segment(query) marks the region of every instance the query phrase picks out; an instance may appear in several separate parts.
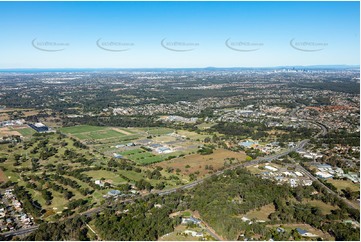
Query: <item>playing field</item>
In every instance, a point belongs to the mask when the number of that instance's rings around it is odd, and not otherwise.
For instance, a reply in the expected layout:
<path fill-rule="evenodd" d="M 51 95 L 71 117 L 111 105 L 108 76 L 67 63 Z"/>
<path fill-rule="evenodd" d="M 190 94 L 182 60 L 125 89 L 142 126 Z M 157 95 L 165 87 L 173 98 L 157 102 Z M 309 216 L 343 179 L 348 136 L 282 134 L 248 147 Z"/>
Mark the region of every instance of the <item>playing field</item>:
<path fill-rule="evenodd" d="M 107 129 L 104 127 L 93 126 L 85 125 L 78 125 L 80 126 L 65 127 L 60 129 L 62 132 L 72 134 L 85 133 L 99 131 Z"/>
<path fill-rule="evenodd" d="M 232 158 L 234 159 L 233 163 L 245 161 L 246 157 L 246 153 L 238 153 L 223 149 L 219 149 L 215 150 L 213 154 L 206 155 L 194 154 L 162 162 L 157 164 L 158 165 L 164 168 L 171 167 L 175 169 L 179 169 L 183 175 L 188 175 L 198 171 L 201 176 L 208 174 L 210 170 L 205 168 L 208 166 L 212 166 L 214 171 L 223 167 L 225 162 L 227 158 Z"/>
<path fill-rule="evenodd" d="M 119 132 L 111 128 L 107 127 L 90 126 L 86 125 L 81 125 L 79 126 L 67 127 L 59 129 L 63 132 L 70 134 L 82 140 L 93 140 L 106 139 L 122 137 L 126 136 L 128 135 L 124 132 Z"/>
<path fill-rule="evenodd" d="M 138 129 L 146 132 L 148 133 L 146 134 L 153 135 L 162 135 L 169 134 L 174 132 L 174 130 L 169 128 L 155 128 L 151 127 L 153 128 L 140 128 Z"/>
<path fill-rule="evenodd" d="M 157 155 L 155 155 L 150 152 L 146 151 L 142 149 L 134 149 L 132 150 L 126 151 L 119 153 L 122 155 L 126 158 L 135 162 L 141 165 L 145 165 L 154 163 L 159 162 L 163 160 L 165 156 Z"/>
<path fill-rule="evenodd" d="M 17 129 L 18 132 L 23 136 L 30 136 L 35 133 L 35 132 L 36 131 L 31 128 L 23 128 L 21 129 Z"/>

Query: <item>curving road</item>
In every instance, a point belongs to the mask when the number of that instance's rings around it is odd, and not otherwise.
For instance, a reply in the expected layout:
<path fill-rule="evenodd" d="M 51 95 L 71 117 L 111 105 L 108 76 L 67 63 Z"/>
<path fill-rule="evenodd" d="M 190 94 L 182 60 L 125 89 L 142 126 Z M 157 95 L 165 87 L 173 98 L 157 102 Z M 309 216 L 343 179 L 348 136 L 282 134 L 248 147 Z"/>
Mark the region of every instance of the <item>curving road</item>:
<path fill-rule="evenodd" d="M 263 162 L 268 162 L 286 155 L 293 151 L 297 151 L 301 150 L 306 146 L 310 139 L 306 139 L 297 143 L 296 147 L 288 149 L 277 154 L 261 157 L 251 161 L 233 166 L 220 171 L 215 172 L 214 175 L 219 175 L 223 174 L 226 170 L 232 170 L 241 167 L 253 166 Z M 196 186 L 204 181 L 206 179 L 210 179 L 207 177 L 179 187 L 166 190 L 158 191 L 152 191 L 144 196 L 151 194 L 166 195 L 175 192 L 179 190 L 190 189 Z M 4 233 L 0 234 L 6 237 L 11 236 L 21 235 L 33 232 L 39 227 L 37 226 L 32 226 L 32 227 Z M 305 120 L 318 126 L 322 130 L 313 137 L 315 138 L 325 135 L 328 131 L 326 126 L 321 123 L 312 120 Z M 100 212 L 107 207 L 105 206 L 101 206 L 89 210 L 79 214 L 80 215 L 91 216 Z M 301 166 L 297 164 L 297 168 L 305 173 L 311 180 L 319 182 L 317 178 L 315 177 Z M 120 203 L 130 202 L 140 197 L 139 196 L 121 201 Z M 329 192 L 339 197 L 341 197 L 330 189 L 321 183 L 327 190 Z M 347 204 L 353 208 L 356 208 L 355 205 L 343 198 Z"/>

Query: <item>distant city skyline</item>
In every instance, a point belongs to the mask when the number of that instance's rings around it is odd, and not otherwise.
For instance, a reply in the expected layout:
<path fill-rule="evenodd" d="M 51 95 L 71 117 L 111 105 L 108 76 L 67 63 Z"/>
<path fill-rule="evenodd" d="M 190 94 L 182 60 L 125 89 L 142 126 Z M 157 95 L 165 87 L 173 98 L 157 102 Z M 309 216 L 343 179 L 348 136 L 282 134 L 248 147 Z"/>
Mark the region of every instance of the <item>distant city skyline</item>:
<path fill-rule="evenodd" d="M 323 65 L 360 65 L 360 2 L 352 2 L 0 2 L 0 27 L 2 35 L 0 39 L 0 69 L 25 68 L 155 68 L 256 67 L 302 66 Z"/>

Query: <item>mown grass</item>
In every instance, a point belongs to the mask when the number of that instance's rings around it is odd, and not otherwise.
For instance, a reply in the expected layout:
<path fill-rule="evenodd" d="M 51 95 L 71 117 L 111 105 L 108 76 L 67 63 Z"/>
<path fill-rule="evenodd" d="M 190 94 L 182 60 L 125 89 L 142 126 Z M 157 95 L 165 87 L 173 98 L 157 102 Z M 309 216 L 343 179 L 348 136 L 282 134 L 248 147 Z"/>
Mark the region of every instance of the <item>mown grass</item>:
<path fill-rule="evenodd" d="M 60 131 L 65 132 L 63 133 L 76 134 L 89 132 L 102 131 L 100 130 L 105 130 L 108 128 L 104 127 L 95 126 L 85 125 L 78 125 L 80 126 L 76 126 L 60 128 Z"/>

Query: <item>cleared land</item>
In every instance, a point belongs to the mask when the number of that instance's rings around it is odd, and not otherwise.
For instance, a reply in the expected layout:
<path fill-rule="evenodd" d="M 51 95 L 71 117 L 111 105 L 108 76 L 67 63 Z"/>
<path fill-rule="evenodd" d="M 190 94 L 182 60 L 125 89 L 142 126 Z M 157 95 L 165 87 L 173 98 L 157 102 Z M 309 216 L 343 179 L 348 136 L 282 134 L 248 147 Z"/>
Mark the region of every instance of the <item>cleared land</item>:
<path fill-rule="evenodd" d="M 0 182 L 6 182 L 8 180 L 6 176 L 2 170 L 1 168 L 0 171 Z"/>
<path fill-rule="evenodd" d="M 113 130 L 102 130 L 100 131 L 91 132 L 87 133 L 75 134 L 73 135 L 77 137 L 80 139 L 105 139 L 117 137 L 124 136 L 124 134 L 118 132 Z"/>
<path fill-rule="evenodd" d="M 166 128 L 157 128 L 151 127 L 153 128 L 138 128 L 138 129 L 146 132 L 147 134 L 152 135 L 162 135 L 169 134 L 174 132 L 174 129 Z"/>
<path fill-rule="evenodd" d="M 319 200 L 315 200 L 305 199 L 304 202 L 316 207 L 320 208 L 320 209 L 324 215 L 330 214 L 332 209 L 333 210 L 334 210 L 338 208 L 338 207 L 327 204 Z"/>
<path fill-rule="evenodd" d="M 269 220 L 268 217 L 271 213 L 275 212 L 275 207 L 273 204 L 269 204 L 257 209 L 255 209 L 248 212 L 245 216 L 246 217 L 250 219 L 262 220 L 267 221 Z"/>
<path fill-rule="evenodd" d="M 123 183 L 126 181 L 117 174 L 113 172 L 102 170 L 92 170 L 94 171 L 90 171 L 82 172 L 85 174 L 91 177 L 95 180 L 99 180 L 103 178 L 106 180 L 104 181 L 112 184 L 118 184 Z"/>
<path fill-rule="evenodd" d="M 65 133 L 75 134 L 82 133 L 92 132 L 104 130 L 106 128 L 102 127 L 95 126 L 83 125 L 78 125 L 80 126 L 76 126 L 61 128 L 60 130 Z"/>
<path fill-rule="evenodd" d="M 326 181 L 332 184 L 340 191 L 343 189 L 349 188 L 353 191 L 360 191 L 360 184 L 354 184 L 352 181 L 348 180 L 341 180 L 329 179 Z"/>
<path fill-rule="evenodd" d="M 20 128 L 22 129 L 17 129 L 18 132 L 23 136 L 30 136 L 35 133 L 35 132 L 36 131 L 31 128 Z"/>
<path fill-rule="evenodd" d="M 198 237 L 194 237 L 191 235 L 185 235 L 183 234 L 186 229 L 187 231 L 187 227 L 184 225 L 177 225 L 179 226 L 175 227 L 174 232 L 169 233 L 163 236 L 158 239 L 160 241 L 193 241 L 198 240 Z M 201 228 L 197 227 L 195 228 L 191 228 L 188 230 L 199 232 L 204 232 Z"/>
<path fill-rule="evenodd" d="M 120 132 L 119 133 L 120 129 L 115 130 L 114 128 L 107 127 L 103 127 L 84 125 L 79 125 L 81 126 L 77 126 L 62 128 L 60 130 L 65 133 L 70 134 L 80 139 L 81 140 L 97 140 L 115 138 L 127 136 L 127 135 L 124 131 Z"/>
<path fill-rule="evenodd" d="M 205 134 L 199 134 L 197 133 L 184 130 L 179 130 L 177 133 L 182 136 L 185 136 L 190 139 L 195 140 L 201 140 L 201 141 L 208 137 L 211 137 L 211 135 Z M 219 135 L 219 134 L 215 132 L 215 134 Z"/>
<path fill-rule="evenodd" d="M 324 240 L 333 241 L 336 239 L 329 234 L 328 233 L 324 233 L 320 230 L 313 228 L 311 225 L 307 224 L 275 224 L 273 225 L 265 225 L 268 227 L 272 227 L 274 228 L 281 227 L 287 230 L 292 230 L 298 228 L 305 230 L 311 233 L 319 236 L 323 238 Z"/>
<path fill-rule="evenodd" d="M 22 125 L 20 126 L 15 126 L 1 127 L 0 130 L 0 137 L 15 135 L 26 137 L 28 137 L 35 133 L 35 131 L 31 128 L 30 128 L 26 125 Z"/>
<path fill-rule="evenodd" d="M 217 124 L 214 123 L 203 123 L 196 126 L 200 129 L 208 129 Z"/>
<path fill-rule="evenodd" d="M 1 128 L 0 129 L 0 137 L 15 135 L 19 135 L 20 137 L 21 133 L 20 133 L 16 130 L 14 130 L 9 127 L 3 127 Z"/>
<path fill-rule="evenodd" d="M 171 167 L 175 169 L 179 169 L 181 174 L 187 175 L 199 171 L 199 175 L 203 176 L 209 173 L 210 169 L 206 169 L 206 166 L 212 166 L 214 170 L 221 169 L 224 165 L 225 161 L 230 162 L 226 158 L 234 159 L 233 163 L 245 161 L 246 157 L 246 153 L 238 153 L 223 149 L 214 150 L 213 154 L 206 155 L 194 154 L 162 162 L 156 165 L 164 168 Z"/>
<path fill-rule="evenodd" d="M 4 113 L 1 113 L 1 109 L 0 111 L 0 121 L 5 121 L 10 119 L 8 114 Z"/>
<path fill-rule="evenodd" d="M 134 132 L 130 132 L 130 130 L 126 130 L 118 128 L 111 128 L 114 130 L 118 132 L 122 133 L 126 135 L 130 135 L 134 134 Z"/>
<path fill-rule="evenodd" d="M 135 149 L 127 151 L 121 152 L 120 154 L 124 156 L 126 158 L 136 162 L 137 163 L 143 165 L 145 165 L 162 161 L 166 156 L 156 155 L 155 155 L 150 152 L 144 150 L 140 148 L 141 149 Z"/>

